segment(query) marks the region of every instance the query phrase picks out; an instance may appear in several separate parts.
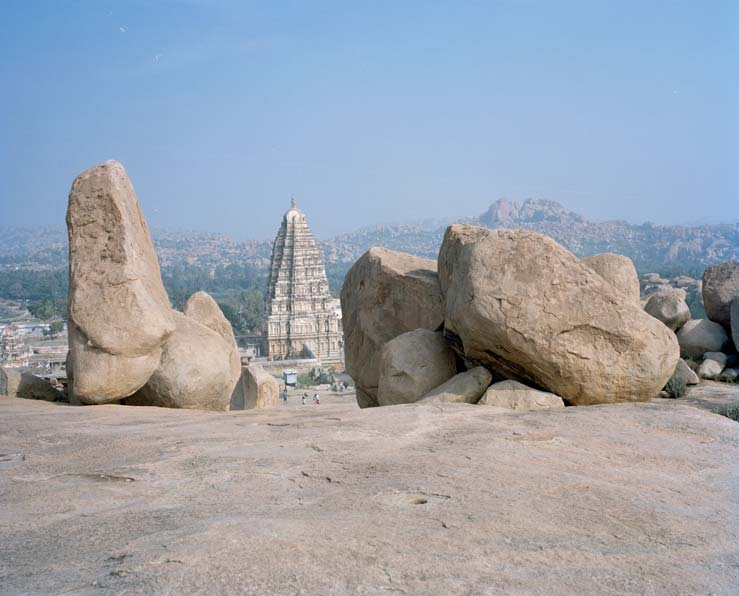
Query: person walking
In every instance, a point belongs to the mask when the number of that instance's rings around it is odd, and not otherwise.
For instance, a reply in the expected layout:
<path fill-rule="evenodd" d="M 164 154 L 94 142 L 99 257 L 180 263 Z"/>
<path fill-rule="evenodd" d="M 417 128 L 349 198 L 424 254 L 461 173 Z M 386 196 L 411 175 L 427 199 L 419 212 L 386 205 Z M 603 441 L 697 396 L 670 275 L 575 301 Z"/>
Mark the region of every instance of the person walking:
<path fill-rule="evenodd" d="M 302 396 L 302 405 L 306 405 L 306 400 L 307 394 L 304 393 Z"/>
<path fill-rule="evenodd" d="M 287 387 L 285 387 L 282 393 L 283 404 L 286 405 L 287 405 L 288 401 L 288 394 Z"/>

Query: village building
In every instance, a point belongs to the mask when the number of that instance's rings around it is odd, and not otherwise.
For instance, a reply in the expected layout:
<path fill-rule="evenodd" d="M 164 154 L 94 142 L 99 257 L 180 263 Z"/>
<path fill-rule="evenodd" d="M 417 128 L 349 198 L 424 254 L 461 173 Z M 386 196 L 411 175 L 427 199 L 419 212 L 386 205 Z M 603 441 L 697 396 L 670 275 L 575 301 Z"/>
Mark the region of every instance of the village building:
<path fill-rule="evenodd" d="M 268 357 L 273 360 L 301 358 L 316 358 L 323 362 L 339 362 L 342 358 L 342 342 L 339 327 L 340 321 L 336 311 L 336 299 L 331 297 L 322 256 L 302 211 L 298 209 L 293 198 L 290 207 L 283 216 L 283 220 L 273 245 L 266 303 L 265 346 Z"/>

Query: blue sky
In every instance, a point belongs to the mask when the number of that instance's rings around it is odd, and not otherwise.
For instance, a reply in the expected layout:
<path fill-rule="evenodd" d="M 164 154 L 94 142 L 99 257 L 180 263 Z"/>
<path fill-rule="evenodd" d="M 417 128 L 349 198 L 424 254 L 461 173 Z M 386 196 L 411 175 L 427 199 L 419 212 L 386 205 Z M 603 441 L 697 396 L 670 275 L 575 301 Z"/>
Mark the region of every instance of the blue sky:
<path fill-rule="evenodd" d="M 64 1 L 2 0 L 0 10 L 0 225 L 62 224 L 70 182 L 83 170 L 112 157 L 125 163 L 150 225 L 224 232 L 240 239 L 272 237 L 293 192 L 317 235 L 325 237 L 377 222 L 479 214 L 495 199 L 551 198 L 590 218 L 669 223 L 739 220 L 739 2 L 727 1 L 465 1 L 210 2 L 194 0 Z"/>

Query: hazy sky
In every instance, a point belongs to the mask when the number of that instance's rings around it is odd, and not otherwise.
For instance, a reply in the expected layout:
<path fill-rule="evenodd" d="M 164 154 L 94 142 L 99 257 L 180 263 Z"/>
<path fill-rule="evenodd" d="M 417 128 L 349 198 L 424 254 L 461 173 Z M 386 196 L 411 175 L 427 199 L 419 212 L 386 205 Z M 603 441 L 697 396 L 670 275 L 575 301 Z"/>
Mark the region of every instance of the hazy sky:
<path fill-rule="evenodd" d="M 497 198 L 552 198 L 594 220 L 615 218 L 663 223 L 739 221 L 739 1 L 590 0 L 390 1 L 219 2 L 202 0 L 78 1 L 1 0 L 0 5 L 0 224 L 62 224 L 70 182 L 84 169 L 112 157 L 125 163 L 150 225 L 224 232 L 238 238 L 272 238 L 293 192 L 317 235 L 325 237 L 373 223 L 427 217 L 477 215 Z"/>

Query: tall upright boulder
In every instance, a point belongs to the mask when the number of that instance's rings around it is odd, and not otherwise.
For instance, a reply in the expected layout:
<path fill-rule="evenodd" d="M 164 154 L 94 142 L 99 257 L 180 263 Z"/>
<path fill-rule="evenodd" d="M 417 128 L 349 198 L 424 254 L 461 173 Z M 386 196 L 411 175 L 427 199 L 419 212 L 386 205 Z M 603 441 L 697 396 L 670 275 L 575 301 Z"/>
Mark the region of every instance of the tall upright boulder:
<path fill-rule="evenodd" d="M 704 271 L 702 293 L 706 313 L 709 319 L 722 325 L 725 329 L 729 330 L 731 323 L 730 308 L 734 299 L 739 296 L 739 261 L 728 261 L 708 268 Z"/>
<path fill-rule="evenodd" d="M 356 383 L 357 401 L 360 407 L 378 406 L 377 397 L 379 378 L 380 350 L 385 343 L 403 333 L 420 328 L 434 330 L 440 327 L 443 321 L 442 301 L 435 261 L 381 248 L 371 248 L 352 266 L 346 276 L 341 294 L 346 370 Z"/>
<path fill-rule="evenodd" d="M 439 256 L 439 275 L 445 306 L 445 328 L 461 339 L 466 357 L 502 372 L 509 378 L 545 388 L 575 405 L 646 400 L 655 397 L 676 368 L 680 349 L 675 336 L 666 326 L 643 311 L 638 303 L 626 296 L 550 238 L 530 231 L 492 230 L 464 225 L 453 225 L 447 229 Z"/>
<path fill-rule="evenodd" d="M 733 300 L 730 311 L 731 329 L 731 334 L 735 348 L 739 352 L 739 296 Z"/>
<path fill-rule="evenodd" d="M 591 269 L 622 292 L 626 296 L 638 304 L 640 301 L 640 285 L 638 275 L 635 267 L 631 259 L 623 255 L 612 253 L 601 253 L 580 260 L 582 263 Z"/>
<path fill-rule="evenodd" d="M 75 397 L 85 404 L 109 403 L 131 395 L 143 386 L 159 365 L 162 343 L 174 331 L 175 323 L 168 297 L 162 283 L 157 257 L 133 187 L 123 166 L 115 161 L 108 161 L 86 171 L 76 178 L 70 191 L 67 218 L 69 245 L 69 347 Z"/>
<path fill-rule="evenodd" d="M 231 410 L 268 408 L 278 406 L 280 398 L 280 387 L 276 379 L 257 364 L 250 364 L 242 367 L 242 373 L 240 379 L 235 388 L 231 398 Z"/>

